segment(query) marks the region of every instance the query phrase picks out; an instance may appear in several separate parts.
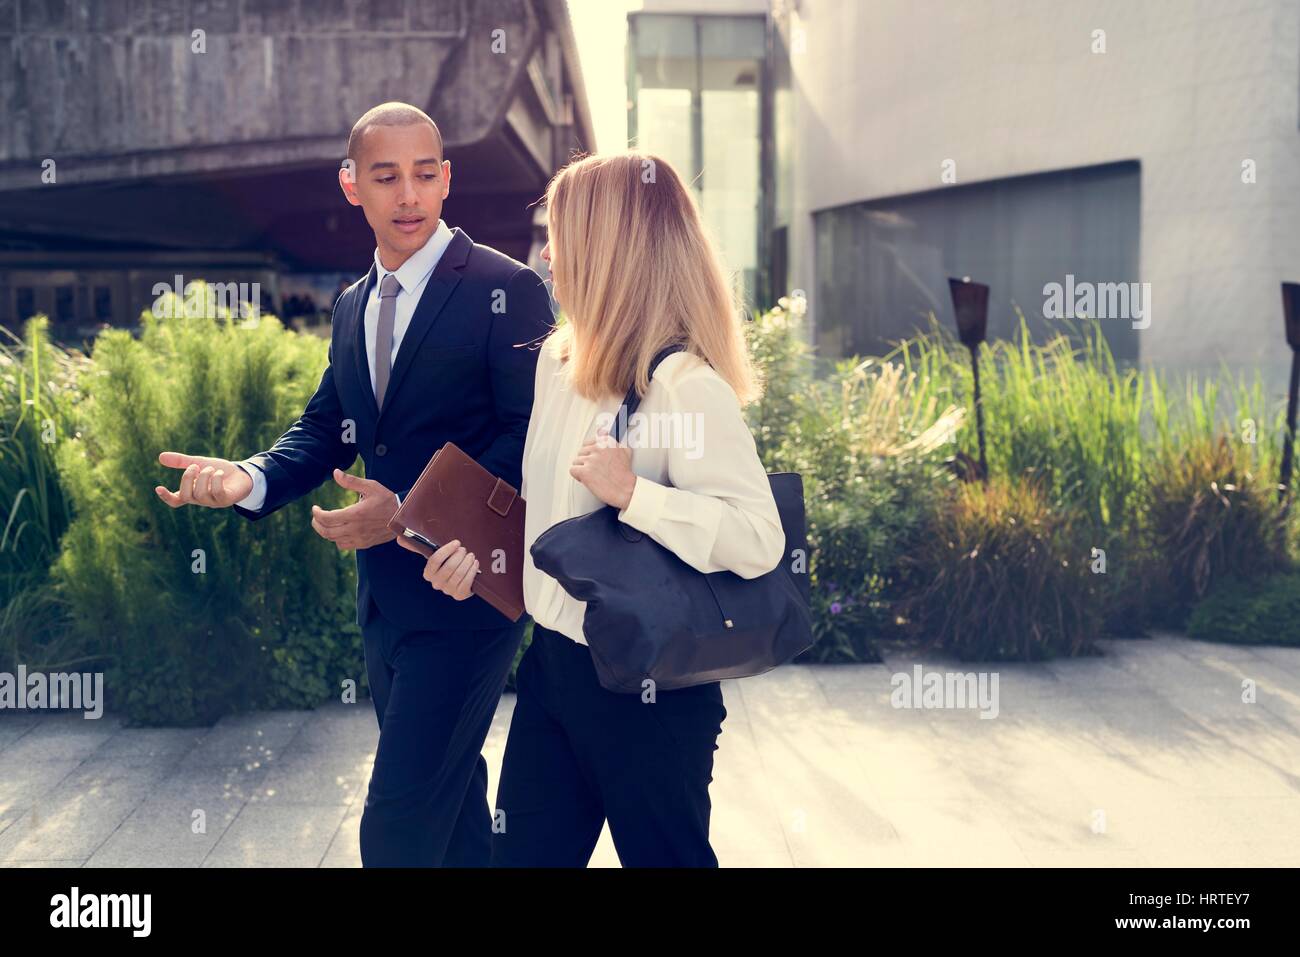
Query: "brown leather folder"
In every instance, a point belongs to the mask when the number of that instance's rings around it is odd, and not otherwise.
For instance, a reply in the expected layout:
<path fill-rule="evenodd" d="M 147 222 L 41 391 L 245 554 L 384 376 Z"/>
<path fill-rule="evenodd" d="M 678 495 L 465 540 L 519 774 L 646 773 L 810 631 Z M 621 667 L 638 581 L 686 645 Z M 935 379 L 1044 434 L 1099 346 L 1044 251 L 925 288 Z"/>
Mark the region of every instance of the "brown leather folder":
<path fill-rule="evenodd" d="M 438 546 L 455 539 L 476 557 L 480 567 L 470 589 L 512 621 L 517 621 L 525 611 L 522 583 L 525 502 L 514 487 L 485 469 L 453 443 L 448 441 L 435 453 L 391 520 L 388 528 L 400 535 L 406 535 L 422 554 L 430 557 Z"/>

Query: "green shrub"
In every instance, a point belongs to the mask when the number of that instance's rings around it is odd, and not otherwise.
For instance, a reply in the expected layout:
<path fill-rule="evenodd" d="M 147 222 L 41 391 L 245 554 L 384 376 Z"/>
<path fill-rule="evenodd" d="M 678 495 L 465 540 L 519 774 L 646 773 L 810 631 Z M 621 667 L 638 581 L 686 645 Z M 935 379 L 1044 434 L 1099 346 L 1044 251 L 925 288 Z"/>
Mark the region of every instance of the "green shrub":
<path fill-rule="evenodd" d="M 1032 343 L 1023 319 L 1017 338 L 983 346 L 981 363 L 989 468 L 995 476 L 1033 475 L 1053 506 L 1076 514 L 1086 556 L 1105 554 L 1106 572 L 1095 585 L 1107 632 L 1118 635 L 1140 634 L 1151 623 L 1180 626 L 1214 570 L 1225 566 L 1234 551 L 1255 553 L 1246 567 L 1275 570 L 1279 551 L 1272 531 L 1283 528 L 1266 479 L 1278 475 L 1282 429 L 1282 403 L 1266 399 L 1258 374 L 1251 381 L 1223 371 L 1216 380 L 1189 377 L 1175 390 L 1159 370 L 1124 368 L 1113 359 L 1098 323 L 1087 323 L 1040 345 Z M 937 324 L 931 333 L 901 345 L 895 355 L 938 400 L 969 406 L 974 398 L 968 351 Z M 961 451 L 974 456 L 977 448 L 973 428 L 957 433 Z M 1235 498 L 1243 504 L 1230 515 L 1210 504 Z M 1210 455 L 1211 449 L 1225 448 L 1231 455 Z M 1216 480 L 1223 496 L 1210 490 Z"/>
<path fill-rule="evenodd" d="M 1097 324 L 1087 325 L 1072 335 L 1062 334 L 1041 345 L 1033 343 L 1023 317 L 1015 340 L 991 342 L 981 349 L 982 393 L 990 473 L 1008 476 L 1033 475 L 1051 502 L 1072 504 L 1093 529 L 1100 548 L 1110 534 L 1125 536 L 1136 523 L 1143 504 L 1147 443 L 1142 430 L 1155 375 L 1118 366 Z M 936 325 L 931 333 L 902 344 L 897 357 L 940 402 L 973 408 L 973 381 L 968 350 Z M 958 435 L 960 449 L 973 457 L 979 453 L 974 427 Z"/>
<path fill-rule="evenodd" d="M 904 557 L 915 547 L 942 479 L 922 466 L 886 462 L 872 470 L 865 481 L 832 495 L 824 495 L 815 482 L 809 503 L 809 547 L 811 554 L 814 645 L 801 659 L 821 662 L 881 660 L 875 642 L 899 637 L 895 604 L 914 583 L 908 580 Z"/>
<path fill-rule="evenodd" d="M 1246 580 L 1235 577 L 1224 579 L 1214 586 L 1206 599 L 1196 606 L 1188 622 L 1188 636 L 1200 640 L 1249 644 L 1272 644 L 1300 646 L 1300 573 L 1290 573 Z"/>
<path fill-rule="evenodd" d="M 1150 523 L 1153 560 L 1151 574 L 1157 600 L 1156 619 L 1170 627 L 1182 627 L 1194 605 L 1204 597 L 1217 579 L 1228 577 L 1248 579 L 1267 576 L 1285 570 L 1288 564 L 1286 537 L 1277 484 L 1261 479 L 1252 473 L 1247 446 L 1224 437 L 1194 439 L 1180 449 L 1165 448 L 1158 456 L 1151 493 Z"/>
<path fill-rule="evenodd" d="M 28 321 L 23 340 L 3 331 L 10 341 L 0 343 L 0 500 L 5 506 L 0 518 L 0 669 L 12 673 L 20 663 L 35 671 L 66 667 L 85 659 L 88 651 L 68 633 L 65 609 L 59 592 L 50 585 L 48 573 L 71 517 L 71 505 L 64 491 L 56 467 L 56 449 L 75 432 L 76 377 L 88 365 L 85 356 L 52 345 L 48 336 L 48 319 L 40 315 Z"/>
<path fill-rule="evenodd" d="M 792 301 L 783 297 L 775 307 L 765 313 L 755 315 L 745 326 L 748 349 L 762 380 L 764 389 L 762 398 L 748 407 L 747 416 L 760 458 L 769 471 L 788 471 L 794 468 L 783 460 L 783 451 L 790 448 L 789 431 L 798 416 L 798 396 L 811 382 L 811 351 L 802 334 L 804 310 L 803 300 Z"/>
<path fill-rule="evenodd" d="M 784 299 L 782 306 L 756 318 L 748 329 L 751 352 L 764 375 L 765 396 L 748 410 L 762 458 L 768 471 L 797 471 L 804 479 L 810 578 L 815 644 L 800 660 L 831 661 L 879 661 L 874 639 L 893 636 L 896 618 L 891 605 L 905 588 L 901 558 L 910 549 L 939 487 L 948 481 L 937 460 L 964 419 L 959 409 L 942 407 L 895 364 L 852 360 L 836 363 L 829 377 L 814 379 L 802 333 L 802 312 Z"/>
<path fill-rule="evenodd" d="M 1208 380 L 1189 377 L 1174 389 L 1163 372 L 1126 367 L 1113 358 L 1098 322 L 1082 323 L 1043 343 L 1033 343 L 1023 318 L 1015 340 L 991 342 L 980 349 L 988 461 L 997 488 L 948 496 L 933 467 L 936 453 L 947 448 L 935 432 L 946 429 L 960 457 L 978 455 L 975 428 L 960 426 L 974 399 L 969 352 L 938 324 L 880 360 L 815 361 L 803 339 L 801 304 L 782 300 L 781 307 L 750 322 L 750 348 L 769 379 L 767 393 L 749 415 L 767 469 L 799 471 L 805 477 L 817 644 L 809 655 L 822 661 L 871 657 L 872 640 L 892 632 L 904 608 L 919 616 L 922 595 L 935 595 L 936 584 L 918 569 L 946 568 L 948 587 L 964 593 L 957 570 L 940 560 L 927 530 L 944 530 L 975 553 L 981 521 L 993 535 L 1000 520 L 1038 515 L 1042 543 L 993 538 L 1034 565 L 1023 575 L 990 572 L 978 594 L 1011 610 L 1019 602 L 1026 614 L 1014 654 L 995 634 L 984 644 L 967 640 L 980 615 L 972 604 L 958 644 L 975 656 L 1073 652 L 1094 634 L 1134 635 L 1154 624 L 1180 626 L 1214 579 L 1226 573 L 1264 575 L 1281 570 L 1300 544 L 1300 507 L 1287 523 L 1276 503 L 1283 406 L 1259 382 L 1224 371 Z M 1040 559 L 1044 550 L 1089 571 L 1085 577 L 1045 573 Z M 960 616 L 940 629 L 951 644 Z M 1059 620 L 1050 628 L 1041 623 L 1049 612 Z M 924 636 L 913 619 L 909 633 Z"/>
<path fill-rule="evenodd" d="M 82 434 L 59 449 L 59 463 L 76 511 L 56 568 L 78 633 L 112 659 L 105 683 L 110 706 L 124 709 L 133 721 L 150 724 L 204 724 L 229 711 L 270 705 L 307 707 L 339 692 L 341 681 L 365 675 L 359 630 L 354 623 L 354 565 L 310 527 L 310 502 L 332 509 L 346 503 L 346 494 L 332 484 L 254 524 L 228 509 L 170 508 L 152 491 L 159 483 L 174 489 L 178 474 L 159 465 L 158 453 L 167 449 L 237 458 L 268 447 L 298 415 L 317 384 L 327 360 L 324 340 L 287 331 L 272 316 L 246 322 L 206 314 L 204 290 L 196 283 L 185 304 L 170 300 L 176 319 L 145 314 L 139 340 L 124 331 L 106 331 L 95 343 L 92 368 L 83 376 Z"/>
<path fill-rule="evenodd" d="M 982 393 L 990 474 L 1031 478 L 1055 510 L 1072 514 L 1083 557 L 1105 563 L 1105 572 L 1093 583 L 1105 630 L 1115 634 L 1140 634 L 1149 616 L 1149 553 L 1146 521 L 1152 397 L 1162 386 L 1157 374 L 1123 367 L 1114 358 L 1098 324 L 1084 324 L 1040 344 L 1033 343 L 1023 316 L 1014 340 L 992 342 L 981 348 Z M 902 344 L 895 354 L 942 401 L 973 406 L 973 379 L 968 350 L 936 324 L 930 333 Z M 979 450 L 974 428 L 958 433 L 960 451 L 974 459 Z"/>
<path fill-rule="evenodd" d="M 915 567 L 918 585 L 902 607 L 917 638 L 925 645 L 954 652 L 963 660 L 1034 660 L 1088 653 L 1101 627 L 1095 586 L 1078 533 L 1076 518 L 1052 505 L 1036 480 L 995 476 L 986 484 L 963 484 L 934 511 L 914 553 L 906 560 Z"/>
<path fill-rule="evenodd" d="M 507 675 L 506 688 L 512 691 L 517 691 L 517 678 L 518 668 L 524 654 L 530 645 L 533 637 L 534 620 L 529 616 L 526 621 L 520 646 L 517 650 Z"/>
<path fill-rule="evenodd" d="M 274 634 L 258 650 L 269 656 L 264 693 L 256 707 L 298 709 L 314 707 L 328 700 L 340 698 L 344 681 L 352 681 L 359 697 L 368 686 L 360 628 L 355 624 L 356 604 L 352 575 L 344 573 L 340 578 L 341 587 L 331 600 L 325 596 L 321 605 L 302 608 L 290 618 L 280 620 L 278 637 Z M 260 625 L 254 625 L 253 632 L 261 636 L 266 630 Z"/>

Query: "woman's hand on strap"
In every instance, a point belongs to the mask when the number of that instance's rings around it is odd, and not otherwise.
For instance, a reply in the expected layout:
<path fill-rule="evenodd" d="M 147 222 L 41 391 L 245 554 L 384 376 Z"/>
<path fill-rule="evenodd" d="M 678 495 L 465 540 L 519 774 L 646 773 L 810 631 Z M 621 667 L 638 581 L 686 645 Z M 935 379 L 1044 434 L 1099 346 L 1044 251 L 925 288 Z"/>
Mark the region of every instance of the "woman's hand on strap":
<path fill-rule="evenodd" d="M 601 501 L 622 510 L 627 508 L 631 500 L 637 478 L 631 467 L 631 449 L 616 443 L 605 428 L 600 428 L 596 437 L 586 442 L 579 451 L 570 468 L 570 475 L 585 486 Z"/>

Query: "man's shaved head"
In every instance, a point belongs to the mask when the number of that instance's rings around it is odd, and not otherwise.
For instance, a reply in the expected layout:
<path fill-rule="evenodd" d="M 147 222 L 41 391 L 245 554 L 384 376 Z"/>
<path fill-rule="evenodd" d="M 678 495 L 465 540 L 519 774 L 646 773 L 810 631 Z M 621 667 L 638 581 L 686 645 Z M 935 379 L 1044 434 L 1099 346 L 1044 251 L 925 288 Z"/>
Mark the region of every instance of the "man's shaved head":
<path fill-rule="evenodd" d="M 348 140 L 347 157 L 356 164 L 364 132 L 372 126 L 407 126 L 425 122 L 431 127 L 437 140 L 439 159 L 443 158 L 443 143 L 441 134 L 436 124 L 424 111 L 413 105 L 395 101 L 381 104 L 369 110 L 360 117 L 352 129 Z"/>

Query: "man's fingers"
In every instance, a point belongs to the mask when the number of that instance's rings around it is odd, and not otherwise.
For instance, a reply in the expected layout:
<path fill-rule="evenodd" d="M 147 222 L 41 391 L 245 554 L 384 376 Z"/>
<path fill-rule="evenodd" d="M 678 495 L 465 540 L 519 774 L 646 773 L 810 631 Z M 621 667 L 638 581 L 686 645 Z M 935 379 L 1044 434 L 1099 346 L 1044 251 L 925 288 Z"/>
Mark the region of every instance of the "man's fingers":
<path fill-rule="evenodd" d="M 437 589 L 459 600 L 467 598 L 472 592 L 472 581 L 479 568 L 479 564 L 475 557 L 462 546 L 458 540 L 452 540 L 438 548 L 428 559 L 422 576 Z"/>
<path fill-rule="evenodd" d="M 346 489 L 360 493 L 371 491 L 378 483 L 373 480 L 360 478 L 338 469 L 334 470 L 334 478 L 337 484 Z"/>
<path fill-rule="evenodd" d="M 471 590 L 472 580 L 478 569 L 479 565 L 473 554 L 469 552 L 462 561 L 461 566 L 453 577 L 449 588 L 457 598 L 465 598 Z"/>
<path fill-rule="evenodd" d="M 444 586 L 449 590 L 454 590 L 463 578 L 466 570 L 472 567 L 474 560 L 472 553 L 462 547 L 444 566 Z"/>
<path fill-rule="evenodd" d="M 336 528 L 349 522 L 354 518 L 356 504 L 341 509 L 331 510 L 326 510 L 314 505 L 312 507 L 313 519 L 318 519 L 324 527 Z"/>
<path fill-rule="evenodd" d="M 451 589 L 452 596 L 458 600 L 464 600 L 472 594 L 472 582 L 478 571 L 479 566 L 477 560 L 466 563 L 454 582 Z"/>
<path fill-rule="evenodd" d="M 443 563 L 461 547 L 460 539 L 453 539 L 436 549 L 432 557 L 439 564 Z"/>
<path fill-rule="evenodd" d="M 185 504 L 178 494 L 169 490 L 162 486 L 156 486 L 155 491 L 162 500 L 172 508 L 177 508 Z"/>
<path fill-rule="evenodd" d="M 311 523 L 314 530 L 322 537 L 335 542 L 341 534 L 337 529 L 325 525 L 320 522 L 318 516 L 313 516 Z"/>
<path fill-rule="evenodd" d="M 226 460 L 213 457 L 168 451 L 159 453 L 159 463 L 167 467 L 182 469 L 187 468 L 192 465 L 196 465 L 201 468 L 208 465 L 215 467 L 221 467 L 226 464 Z"/>
<path fill-rule="evenodd" d="M 186 468 L 180 479 L 178 493 L 182 502 L 187 504 L 194 502 L 194 495 L 195 485 L 200 469 L 197 463 L 192 462 Z"/>
<path fill-rule="evenodd" d="M 445 590 L 452 575 L 458 567 L 467 550 L 455 540 L 437 549 L 427 562 L 424 577 L 440 590 Z"/>
<path fill-rule="evenodd" d="M 170 451 L 164 451 L 159 454 L 159 463 L 167 467 L 176 468 L 185 468 L 198 462 L 198 458 L 187 454 Z"/>
<path fill-rule="evenodd" d="M 194 482 L 193 494 L 195 503 L 206 506 L 214 504 L 211 494 L 211 478 L 216 469 L 210 465 L 200 468 Z"/>
<path fill-rule="evenodd" d="M 217 470 L 214 466 L 205 466 L 200 473 L 200 489 L 203 505 L 217 505 L 215 496 L 217 484 L 216 478 Z"/>
<path fill-rule="evenodd" d="M 203 456 L 197 456 L 171 451 L 159 452 L 159 463 L 166 467 L 183 469 L 176 492 L 171 492 L 163 486 L 155 486 L 155 493 L 173 509 L 186 504 L 195 504 L 208 507 L 222 507 L 226 505 L 225 478 L 229 473 L 230 463 L 222 459 Z"/>

